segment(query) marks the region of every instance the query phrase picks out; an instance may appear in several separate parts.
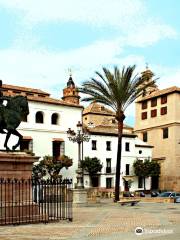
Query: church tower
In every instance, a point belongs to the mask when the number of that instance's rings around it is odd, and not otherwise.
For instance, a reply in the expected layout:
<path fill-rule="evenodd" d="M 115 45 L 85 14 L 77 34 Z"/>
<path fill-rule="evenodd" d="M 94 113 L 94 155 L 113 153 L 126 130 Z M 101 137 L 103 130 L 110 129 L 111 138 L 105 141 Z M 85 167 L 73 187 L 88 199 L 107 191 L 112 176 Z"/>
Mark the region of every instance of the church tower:
<path fill-rule="evenodd" d="M 67 87 L 63 89 L 63 95 L 62 100 L 63 100 L 68 103 L 79 104 L 79 101 L 80 97 L 77 89 L 72 78 L 72 77 L 71 73 L 69 79 L 67 83 Z"/>
<path fill-rule="evenodd" d="M 151 78 L 155 75 L 154 74 L 148 67 L 149 66 L 146 66 L 146 70 L 141 73 L 142 77 L 143 80 L 144 78 L 144 84 L 146 84 L 154 80 Z M 144 93 L 143 96 L 146 96 L 152 93 L 153 92 L 158 90 L 158 88 L 156 84 L 153 84 L 153 85 L 147 88 Z"/>

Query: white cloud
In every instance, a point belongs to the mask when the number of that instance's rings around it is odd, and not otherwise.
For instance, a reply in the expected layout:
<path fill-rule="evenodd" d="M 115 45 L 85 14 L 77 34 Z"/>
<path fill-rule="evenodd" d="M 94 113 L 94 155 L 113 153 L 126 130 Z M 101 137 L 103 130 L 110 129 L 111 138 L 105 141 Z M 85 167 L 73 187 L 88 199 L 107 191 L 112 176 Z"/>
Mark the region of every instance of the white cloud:
<path fill-rule="evenodd" d="M 177 35 L 176 31 L 169 26 L 164 24 L 150 20 L 141 25 L 141 27 L 136 26 L 136 29 L 132 30 L 128 35 L 126 40 L 126 44 L 135 47 L 145 47 L 153 44 L 164 38 L 169 38 L 173 39 L 177 37 Z"/>
<path fill-rule="evenodd" d="M 73 71 L 73 75 L 77 83 L 79 83 L 93 75 L 95 70 L 100 70 L 102 65 L 117 64 L 121 66 L 136 63 L 138 72 L 143 69 L 145 60 L 143 56 L 138 55 L 130 55 L 122 57 L 124 47 L 132 46 L 135 47 L 144 47 L 155 43 L 164 38 L 175 38 L 177 35 L 176 31 L 170 26 L 155 19 L 149 16 L 146 8 L 145 1 L 139 0 L 46 0 L 0 0 L 0 6 L 4 7 L 16 14 L 20 14 L 21 18 L 24 22 L 21 24 L 22 28 L 19 32 L 11 48 L 0 51 L 0 61 L 1 77 L 5 83 L 42 88 L 55 91 L 54 86 L 64 86 L 69 75 L 67 69 L 71 67 Z M 87 24 L 94 28 L 99 27 L 107 27 L 113 29 L 116 33 L 117 38 L 113 39 L 93 42 L 87 46 L 69 51 L 53 52 L 48 51 L 39 47 L 37 36 L 33 34 L 33 27 L 40 23 L 52 23 L 55 22 L 71 22 Z M 159 77 L 163 74 L 172 79 L 170 76 L 173 71 L 165 71 L 152 65 L 153 70 L 157 71 Z M 173 79 L 178 80 L 179 72 L 175 70 Z M 172 81 L 166 80 L 166 84 L 172 85 Z M 163 86 L 164 82 L 161 80 L 159 84 Z M 59 93 L 61 89 L 57 89 L 55 94 Z"/>
<path fill-rule="evenodd" d="M 45 50 L 37 50 L 17 49 L 13 48 L 5 50 L 0 50 L 0 58 L 1 78 L 7 83 L 27 86 L 38 87 L 47 89 L 51 89 L 55 85 L 65 84 L 68 77 L 68 68 L 72 68 L 74 75 L 77 80 L 77 83 L 79 83 L 83 80 L 89 78 L 95 70 L 104 64 L 109 64 L 114 62 L 114 56 L 122 51 L 117 42 L 117 43 L 109 41 L 98 41 L 88 46 L 69 51 L 63 52 L 49 52 Z"/>
<path fill-rule="evenodd" d="M 5 7 L 13 10 L 17 10 L 21 11 L 24 15 L 27 21 L 29 21 L 32 23 L 51 21 L 62 21 L 85 22 L 94 25 L 105 26 L 109 25 L 118 27 L 126 25 L 127 27 L 130 22 L 128 18 L 136 18 L 139 13 L 143 12 L 144 8 L 143 2 L 140 0 L 126 0 L 126 2 L 123 0 L 60 0 L 12 0 L 0 0 L 0 4 Z"/>
<path fill-rule="evenodd" d="M 157 77 L 159 77 L 157 83 L 160 89 L 162 89 L 173 86 L 177 86 L 180 87 L 180 66 L 171 67 L 159 65 L 157 66 L 153 66 L 153 69 Z"/>
<path fill-rule="evenodd" d="M 174 37 L 176 33 L 173 28 L 167 25 L 159 23 L 159 19 L 151 19 L 147 10 L 145 2 L 146 1 L 140 0 L 68 0 L 14 0 L 0 0 L 0 5 L 9 9 L 13 11 L 18 11 L 22 14 L 27 25 L 31 28 L 35 24 L 41 23 L 60 22 L 74 22 L 79 23 L 88 24 L 94 27 L 112 27 L 123 34 L 129 36 L 129 42 L 134 45 L 138 41 L 139 45 L 143 43 L 149 43 L 150 39 L 156 41 L 164 37 Z M 146 39 L 143 41 L 144 37 Z"/>

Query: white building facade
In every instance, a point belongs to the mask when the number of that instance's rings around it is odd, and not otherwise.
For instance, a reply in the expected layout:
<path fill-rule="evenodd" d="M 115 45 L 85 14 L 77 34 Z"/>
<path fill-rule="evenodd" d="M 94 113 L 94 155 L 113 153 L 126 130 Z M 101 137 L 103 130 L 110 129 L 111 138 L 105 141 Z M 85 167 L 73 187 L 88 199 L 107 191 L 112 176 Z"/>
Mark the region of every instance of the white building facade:
<path fill-rule="evenodd" d="M 101 172 L 95 177 L 91 180 L 87 174 L 85 174 L 84 179 L 84 183 L 86 188 L 93 186 L 109 189 L 113 189 L 115 185 L 115 176 L 116 168 L 117 152 L 118 136 L 117 123 L 114 116 L 114 113 L 110 110 L 101 105 L 96 103 L 93 103 L 83 110 L 83 120 L 91 137 L 89 144 L 84 142 L 84 157 L 88 156 L 92 158 L 97 157 L 103 165 Z M 140 177 L 135 176 L 133 166 L 134 161 L 138 159 L 144 161 L 146 158 L 151 160 L 152 156 L 152 146 L 146 144 L 138 138 L 133 132 L 133 128 L 132 128 L 124 124 L 123 133 L 122 143 L 121 172 L 121 176 L 120 183 L 121 191 L 127 191 L 144 190 L 143 179 Z M 146 189 L 150 191 L 151 185 L 151 179 L 146 177 Z"/>
<path fill-rule="evenodd" d="M 117 146 L 118 140 L 117 136 L 94 133 L 90 135 L 91 137 L 89 144 L 84 142 L 84 157 L 88 156 L 92 158 L 97 157 L 103 165 L 101 172 L 97 174 L 91 182 L 91 180 L 88 174 L 85 174 L 84 179 L 84 184 L 86 188 L 93 187 L 91 186 L 109 189 L 114 188 L 115 184 L 116 158 L 117 160 Z M 122 152 L 121 169 L 121 173 L 120 186 L 122 191 L 127 191 L 144 190 L 143 179 L 135 176 L 133 166 L 134 161 L 138 159 L 142 160 L 149 159 L 151 160 L 152 152 L 152 147 L 143 143 L 145 142 L 140 141 L 135 135 L 131 134 L 124 134 L 122 141 Z M 151 185 L 150 178 L 146 178 L 146 189 L 150 191 Z M 90 130 L 93 131 L 93 129 Z"/>

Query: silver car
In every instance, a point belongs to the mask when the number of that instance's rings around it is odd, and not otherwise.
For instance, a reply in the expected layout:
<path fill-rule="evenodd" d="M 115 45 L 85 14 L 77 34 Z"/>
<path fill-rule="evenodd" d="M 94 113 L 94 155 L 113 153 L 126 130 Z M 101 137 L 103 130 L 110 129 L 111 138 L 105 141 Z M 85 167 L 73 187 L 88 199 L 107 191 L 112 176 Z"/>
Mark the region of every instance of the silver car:
<path fill-rule="evenodd" d="M 174 198 L 174 202 L 176 203 L 180 203 L 180 193 L 174 192 L 164 192 L 162 193 L 161 193 L 157 196 L 160 197 L 167 197 Z"/>

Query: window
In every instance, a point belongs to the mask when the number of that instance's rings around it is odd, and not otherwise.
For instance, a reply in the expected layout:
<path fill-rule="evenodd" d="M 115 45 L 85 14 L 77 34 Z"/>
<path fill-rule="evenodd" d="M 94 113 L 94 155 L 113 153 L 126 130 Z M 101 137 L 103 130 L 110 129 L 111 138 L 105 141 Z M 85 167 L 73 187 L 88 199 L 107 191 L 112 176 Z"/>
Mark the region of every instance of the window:
<path fill-rule="evenodd" d="M 161 99 L 161 104 L 163 104 L 167 103 L 167 96 L 165 95 L 166 96 L 162 96 Z"/>
<path fill-rule="evenodd" d="M 116 120 L 114 119 L 112 119 L 112 123 L 115 124 L 116 122 Z"/>
<path fill-rule="evenodd" d="M 53 141 L 52 144 L 52 152 L 53 158 L 54 156 L 57 160 L 61 155 L 64 155 L 64 147 L 65 143 L 62 141 Z"/>
<path fill-rule="evenodd" d="M 147 109 L 147 101 L 143 101 L 142 104 L 142 109 Z"/>
<path fill-rule="evenodd" d="M 153 107 L 157 106 L 157 98 L 155 98 L 151 100 L 151 107 Z"/>
<path fill-rule="evenodd" d="M 130 151 L 130 143 L 129 142 L 125 142 L 125 151 Z"/>
<path fill-rule="evenodd" d="M 54 125 L 58 125 L 58 121 L 59 117 L 57 113 L 53 113 L 51 117 L 51 124 Z"/>
<path fill-rule="evenodd" d="M 97 141 L 96 140 L 92 140 L 92 150 L 97 150 L 97 145 L 96 147 Z"/>
<path fill-rule="evenodd" d="M 126 170 L 125 168 L 126 174 L 127 175 L 131 174 L 130 173 L 129 169 L 130 171 L 130 164 L 126 164 Z"/>
<path fill-rule="evenodd" d="M 157 109 L 153 109 L 152 111 L 151 109 L 151 117 L 156 117 L 157 115 Z"/>
<path fill-rule="evenodd" d="M 163 128 L 163 139 L 169 138 L 168 137 L 168 128 Z"/>
<path fill-rule="evenodd" d="M 106 141 L 106 149 L 107 151 L 111 151 L 111 141 Z"/>
<path fill-rule="evenodd" d="M 161 110 L 161 115 L 163 115 L 167 114 L 167 107 L 162 107 Z"/>
<path fill-rule="evenodd" d="M 147 132 L 143 132 L 143 141 L 146 142 L 148 141 L 148 136 Z"/>
<path fill-rule="evenodd" d="M 142 120 L 147 119 L 147 112 L 142 112 L 141 118 Z"/>
<path fill-rule="evenodd" d="M 111 173 L 111 158 L 107 158 L 106 161 L 106 173 Z"/>
<path fill-rule="evenodd" d="M 43 112 L 39 111 L 36 113 L 35 119 L 36 123 L 43 123 L 44 121 L 44 119 Z"/>
<path fill-rule="evenodd" d="M 143 188 L 143 177 L 139 176 L 138 179 L 138 188 Z"/>
<path fill-rule="evenodd" d="M 107 189 L 112 188 L 112 178 L 106 178 L 106 187 Z"/>

